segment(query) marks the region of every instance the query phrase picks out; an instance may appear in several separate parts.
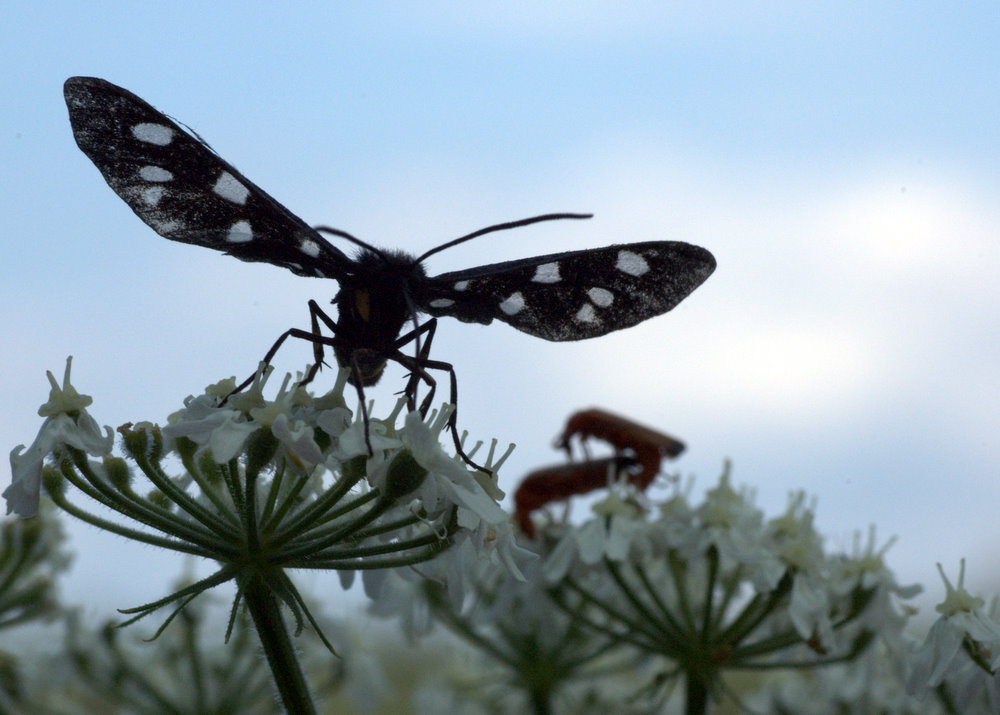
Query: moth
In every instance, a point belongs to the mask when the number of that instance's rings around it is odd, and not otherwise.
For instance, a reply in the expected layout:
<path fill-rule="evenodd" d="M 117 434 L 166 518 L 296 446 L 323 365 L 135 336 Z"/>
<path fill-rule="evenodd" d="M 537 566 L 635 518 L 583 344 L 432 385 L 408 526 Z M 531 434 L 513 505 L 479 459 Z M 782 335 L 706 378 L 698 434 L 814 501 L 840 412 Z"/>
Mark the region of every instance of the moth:
<path fill-rule="evenodd" d="M 309 301 L 311 328 L 286 330 L 263 358 L 268 363 L 289 336 L 312 342 L 316 360 L 303 382 L 310 382 L 323 362 L 324 348 L 331 347 L 338 363 L 351 369 L 349 380 L 363 397 L 362 387 L 377 383 L 388 360 L 400 364 L 411 373 L 404 391 L 412 407 L 420 381 L 429 387 L 420 411 L 428 408 L 436 385 L 429 369 L 449 373 L 452 403 L 457 400 L 457 380 L 452 364 L 428 357 L 437 317 L 449 316 L 465 322 L 488 324 L 497 319 L 523 332 L 551 341 L 581 340 L 626 328 L 670 310 L 712 274 L 716 262 L 708 250 L 682 242 L 665 241 L 624 244 L 538 256 L 428 276 L 422 263 L 432 254 L 485 234 L 548 220 L 589 218 L 589 214 L 550 214 L 489 226 L 438 246 L 416 257 L 402 251 L 379 249 L 335 228 L 311 227 L 220 157 L 208 144 L 129 91 L 97 77 L 72 77 L 65 82 L 64 93 L 74 137 L 109 185 L 147 225 L 164 238 L 218 250 L 242 260 L 274 264 L 302 276 L 335 280 L 339 286 L 332 300 L 338 311 L 334 320 L 313 300 Z M 355 244 L 359 252 L 352 258 L 324 238 L 324 232 Z M 454 411 L 449 423 L 459 451 L 456 419 Z M 401 351 L 412 342 L 415 346 L 412 356 Z M 421 323 L 420 314 L 432 316 Z"/>

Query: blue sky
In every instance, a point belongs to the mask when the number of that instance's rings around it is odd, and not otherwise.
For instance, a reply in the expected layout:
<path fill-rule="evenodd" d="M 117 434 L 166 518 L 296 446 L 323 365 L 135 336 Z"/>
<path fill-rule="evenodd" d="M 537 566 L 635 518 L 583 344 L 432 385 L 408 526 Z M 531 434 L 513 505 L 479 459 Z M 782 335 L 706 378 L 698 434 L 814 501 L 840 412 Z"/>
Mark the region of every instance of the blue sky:
<path fill-rule="evenodd" d="M 537 254 L 634 241 L 683 240 L 712 249 L 720 266 L 713 277 L 672 313 L 598 340 L 551 345 L 498 324 L 486 327 L 441 321 L 434 356 L 453 362 L 459 375 L 461 425 L 474 435 L 519 444 L 501 482 L 510 491 L 524 471 L 560 459 L 548 444 L 572 410 L 598 404 L 682 437 L 690 448 L 675 467 L 709 487 L 727 456 L 735 461 L 735 481 L 752 485 L 769 513 L 778 514 L 791 490 L 804 489 L 818 499 L 817 524 L 835 548 L 875 523 L 881 539 L 899 536 L 888 558 L 903 582 L 922 582 L 938 597 L 935 561 L 955 575 L 959 557 L 969 558 L 969 581 L 987 593 L 1000 592 L 995 506 L 1000 502 L 1000 319 L 1000 92 L 1000 17 L 991 3 L 750 4 L 556 3 L 491 6 L 462 3 L 313 3 L 255 7 L 240 3 L 111 3 L 8 7 L 0 37 L 6 56 L 0 84 L 3 352 L 0 445 L 30 442 L 40 421 L 34 412 L 47 395 L 46 368 L 60 374 L 66 354 L 74 355 L 74 383 L 96 399 L 91 411 L 102 424 L 164 419 L 187 395 L 228 374 L 246 375 L 281 330 L 308 324 L 307 299 L 331 299 L 336 286 L 158 238 L 112 192 L 72 140 L 60 86 L 69 75 L 95 75 L 120 84 L 197 130 L 222 156 L 309 223 L 334 225 L 376 244 L 416 253 L 482 226 L 550 211 L 592 211 L 594 220 L 543 225 L 489 236 L 432 257 L 430 274 Z M 179 568 L 172 559 L 79 526 L 72 527 L 77 566 L 66 584 L 67 599 L 83 599 L 90 589 L 110 589 L 114 607 L 153 600 Z M 402 378 L 392 372 L 372 395 L 387 409 Z M 288 350 L 278 368 L 299 369 L 308 351 Z"/>

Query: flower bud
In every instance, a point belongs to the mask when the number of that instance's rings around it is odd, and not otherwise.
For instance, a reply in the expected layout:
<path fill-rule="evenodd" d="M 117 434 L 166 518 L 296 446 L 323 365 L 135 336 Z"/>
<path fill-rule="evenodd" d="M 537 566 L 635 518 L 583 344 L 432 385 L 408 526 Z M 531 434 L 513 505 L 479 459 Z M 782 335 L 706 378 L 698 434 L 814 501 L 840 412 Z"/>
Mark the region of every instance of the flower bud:
<path fill-rule="evenodd" d="M 393 459 L 388 468 L 385 483 L 385 491 L 384 498 L 394 500 L 400 499 L 415 490 L 421 485 L 428 474 L 428 470 L 420 465 L 409 450 L 401 450 Z"/>
<path fill-rule="evenodd" d="M 106 456 L 104 459 L 104 466 L 109 480 L 118 490 L 122 490 L 128 487 L 132 476 L 127 464 L 124 459 L 116 457 Z"/>
<path fill-rule="evenodd" d="M 265 468 L 274 456 L 280 444 L 270 429 L 258 429 L 248 437 L 245 447 L 245 452 L 247 456 L 247 475 L 256 475 Z"/>

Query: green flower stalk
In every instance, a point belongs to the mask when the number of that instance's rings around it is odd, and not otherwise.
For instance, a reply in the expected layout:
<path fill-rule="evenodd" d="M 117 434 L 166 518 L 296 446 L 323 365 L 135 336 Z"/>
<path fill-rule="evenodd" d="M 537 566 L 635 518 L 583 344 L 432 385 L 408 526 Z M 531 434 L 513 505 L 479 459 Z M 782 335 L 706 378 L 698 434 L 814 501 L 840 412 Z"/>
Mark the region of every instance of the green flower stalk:
<path fill-rule="evenodd" d="M 0 632 L 22 625 L 55 619 L 61 612 L 56 592 L 55 577 L 70 564 L 70 556 L 63 550 L 64 532 L 48 504 L 34 519 L 9 519 L 0 523 Z M 0 713 L 15 712 L 28 712 L 23 701 L 26 692 L 25 679 L 22 672 L 19 653 L 0 648 Z"/>
<path fill-rule="evenodd" d="M 554 604 L 547 592 L 540 558 L 533 554 L 520 565 L 525 579 L 514 578 L 507 570 L 472 566 L 467 576 L 471 595 L 465 604 L 455 605 L 437 583 L 429 580 L 424 583 L 424 595 L 434 617 L 453 633 L 485 656 L 484 671 L 469 681 L 480 683 L 473 691 L 476 699 L 487 711 L 491 705 L 506 712 L 532 712 L 538 715 L 555 712 L 580 712 L 586 702 L 590 707 L 585 712 L 609 712 L 624 702 L 628 694 L 621 686 L 621 676 L 633 674 L 642 663 L 619 643 L 589 628 L 571 614 L 563 612 Z"/>
<path fill-rule="evenodd" d="M 39 620 L 53 620 L 60 612 L 55 592 L 55 577 L 69 566 L 71 558 L 63 549 L 64 534 L 60 524 L 50 509 L 45 509 L 36 519 L 0 521 L 0 630 Z"/>
<path fill-rule="evenodd" d="M 49 680 L 32 694 L 32 711 L 63 715 L 85 712 L 144 713 L 151 715 L 196 715 L 204 713 L 239 713 L 247 715 L 269 715 L 275 711 L 270 672 L 260 656 L 259 645 L 247 617 L 238 618 L 228 643 L 212 642 L 213 630 L 204 599 L 179 612 L 172 627 L 151 643 L 145 643 L 132 631 L 123 632 L 109 622 L 95 632 L 87 629 L 74 612 L 66 618 L 66 643 L 64 651 L 50 660 L 48 667 L 62 674 L 61 683 Z"/>

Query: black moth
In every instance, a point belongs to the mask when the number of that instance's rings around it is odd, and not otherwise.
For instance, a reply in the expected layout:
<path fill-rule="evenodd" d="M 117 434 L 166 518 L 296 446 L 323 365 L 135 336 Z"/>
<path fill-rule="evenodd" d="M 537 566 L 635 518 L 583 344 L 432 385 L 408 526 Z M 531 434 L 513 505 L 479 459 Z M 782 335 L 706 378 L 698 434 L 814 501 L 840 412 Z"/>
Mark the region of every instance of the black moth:
<path fill-rule="evenodd" d="M 360 392 L 378 380 L 388 359 L 411 371 L 406 391 L 412 409 L 419 380 L 430 387 L 420 409 L 425 413 L 436 387 L 428 368 L 449 372 L 453 403 L 458 396 L 453 366 L 427 357 L 437 320 L 418 323 L 417 312 L 486 324 L 498 319 L 521 331 L 552 341 L 580 340 L 625 328 L 670 310 L 712 274 L 716 261 L 706 249 L 680 242 L 647 242 L 560 253 L 483 266 L 428 277 L 421 262 L 433 253 L 483 234 L 552 219 L 590 217 L 582 214 L 550 214 L 488 227 L 416 256 L 374 248 L 340 230 L 310 227 L 217 155 L 207 144 L 127 90 L 98 78 L 74 77 L 67 80 L 63 90 L 78 147 L 95 163 L 110 187 L 157 233 L 168 239 L 217 249 L 242 260 L 274 263 L 302 276 L 335 279 L 339 284 L 336 321 L 325 314 L 315 301 L 310 301 L 311 330 L 292 329 L 283 334 L 263 359 L 268 363 L 287 336 L 312 341 L 316 360 L 305 381 L 310 381 L 322 363 L 324 346 L 331 346 L 339 363 L 352 369 L 350 381 Z M 353 260 L 323 238 L 320 231 L 340 236 L 362 247 Z M 418 346 L 412 357 L 400 350 L 412 341 Z M 454 412 L 449 423 L 461 455 L 455 419 Z M 400 336 L 407 321 L 413 320 L 414 329 Z M 321 334 L 321 321 L 333 335 Z"/>

